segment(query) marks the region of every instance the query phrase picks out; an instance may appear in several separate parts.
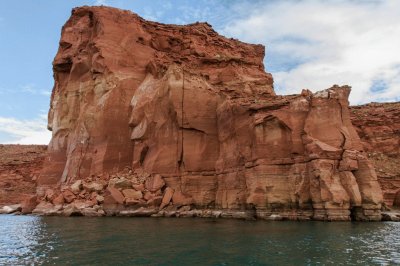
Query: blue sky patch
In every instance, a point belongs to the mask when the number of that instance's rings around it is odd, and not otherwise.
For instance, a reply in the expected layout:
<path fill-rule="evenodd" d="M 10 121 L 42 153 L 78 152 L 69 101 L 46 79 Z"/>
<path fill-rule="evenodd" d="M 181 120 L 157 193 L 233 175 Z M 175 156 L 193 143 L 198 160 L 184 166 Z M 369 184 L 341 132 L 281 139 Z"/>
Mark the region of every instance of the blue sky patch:
<path fill-rule="evenodd" d="M 385 91 L 388 87 L 388 86 L 385 80 L 382 79 L 378 79 L 373 81 L 371 87 L 370 86 L 370 91 L 374 93 L 381 92 Z"/>

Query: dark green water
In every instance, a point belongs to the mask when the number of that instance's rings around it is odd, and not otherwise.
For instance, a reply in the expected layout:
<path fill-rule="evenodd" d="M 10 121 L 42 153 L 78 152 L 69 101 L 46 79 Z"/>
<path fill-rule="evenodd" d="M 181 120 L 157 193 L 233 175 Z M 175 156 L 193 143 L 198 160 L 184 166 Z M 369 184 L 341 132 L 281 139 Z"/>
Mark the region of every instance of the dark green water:
<path fill-rule="evenodd" d="M 11 216 L 0 215 L 0 265 L 117 265 L 355 265 L 400 265 L 400 223 L 344 223 L 304 222 L 277 222 L 225 220 L 157 218 L 96 218 L 74 217 L 69 218 L 57 217 Z"/>

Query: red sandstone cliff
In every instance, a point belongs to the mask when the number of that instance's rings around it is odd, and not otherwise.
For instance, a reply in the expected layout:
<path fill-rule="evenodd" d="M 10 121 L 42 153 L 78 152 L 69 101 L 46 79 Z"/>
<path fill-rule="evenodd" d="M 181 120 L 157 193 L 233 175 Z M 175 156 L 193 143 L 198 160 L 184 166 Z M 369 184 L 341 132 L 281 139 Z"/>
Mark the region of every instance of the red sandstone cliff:
<path fill-rule="evenodd" d="M 63 28 L 59 51 L 54 60 L 54 69 L 55 85 L 53 90 L 49 118 L 49 127 L 53 132 L 53 139 L 50 144 L 51 164 L 42 174 L 41 183 L 46 184 L 57 184 L 62 176 L 63 183 L 69 178 L 116 171 L 132 164 L 134 144 L 131 140 L 132 131 L 128 125 L 132 115 L 133 96 L 148 83 L 161 79 L 174 69 L 184 70 L 188 75 L 193 72 L 199 80 L 207 80 L 208 85 L 225 97 L 243 97 L 254 94 L 265 95 L 273 94 L 271 75 L 264 72 L 262 61 L 264 54 L 264 47 L 260 45 L 250 45 L 234 40 L 229 40 L 220 36 L 205 22 L 186 26 L 165 25 L 146 21 L 131 12 L 102 7 L 83 7 L 74 9 L 71 17 Z M 185 109 L 191 104 L 197 104 L 195 100 L 186 104 Z"/>
<path fill-rule="evenodd" d="M 360 106 L 355 106 L 351 107 L 351 120 L 361 138 L 364 148 L 367 152 L 370 159 L 373 163 L 377 172 L 379 182 L 384 193 L 384 200 L 387 206 L 391 207 L 395 203 L 400 208 L 400 103 L 372 103 Z"/>
<path fill-rule="evenodd" d="M 272 76 L 265 72 L 263 66 L 264 46 L 244 43 L 218 35 L 207 23 L 199 23 L 185 26 L 167 25 L 146 21 L 131 12 L 105 7 L 81 7 L 73 10 L 72 15 L 63 28 L 60 47 L 53 64 L 55 81 L 49 114 L 49 128 L 54 132 L 45 166 L 38 181 L 38 194 L 44 201 L 36 208 L 35 213 L 61 213 L 72 215 L 82 209 L 89 215 L 156 215 L 245 216 L 249 215 L 265 219 L 294 219 L 349 220 L 351 215 L 357 220 L 380 220 L 382 194 L 375 171 L 351 122 L 348 104 L 349 86 L 333 87 L 314 94 L 305 90 L 300 95 L 274 96 Z"/>
<path fill-rule="evenodd" d="M 35 195 L 36 193 L 36 180 L 42 168 L 44 158 L 46 151 L 46 146 L 32 145 L 0 145 L 0 206 L 4 205 L 17 204 Z"/>

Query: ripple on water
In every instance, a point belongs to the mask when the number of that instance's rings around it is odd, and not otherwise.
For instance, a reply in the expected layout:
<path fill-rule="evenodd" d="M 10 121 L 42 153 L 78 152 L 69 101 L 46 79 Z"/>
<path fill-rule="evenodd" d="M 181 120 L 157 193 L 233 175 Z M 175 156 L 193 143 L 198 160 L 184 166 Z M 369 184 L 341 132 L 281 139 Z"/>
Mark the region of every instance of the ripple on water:
<path fill-rule="evenodd" d="M 51 248 L 51 242 L 46 242 L 48 232 L 45 230 L 45 224 L 41 222 L 41 218 L 30 216 L 18 216 L 0 215 L 0 230 L 1 234 L 0 241 L 0 264 L 23 264 L 40 263 L 46 256 L 46 255 Z"/>
<path fill-rule="evenodd" d="M 53 217 L 15 216 L 0 215 L 0 265 L 49 264 L 72 264 L 83 265 L 100 264 L 163 265 L 190 265 L 194 264 L 209 265 L 275 265 L 279 264 L 302 265 L 324 264 L 329 265 L 372 265 L 387 265 L 400 264 L 400 223 L 334 223 L 312 222 L 276 222 L 224 220 L 211 221 L 204 219 L 172 219 L 134 218 L 93 218 L 77 217 L 73 218 Z"/>

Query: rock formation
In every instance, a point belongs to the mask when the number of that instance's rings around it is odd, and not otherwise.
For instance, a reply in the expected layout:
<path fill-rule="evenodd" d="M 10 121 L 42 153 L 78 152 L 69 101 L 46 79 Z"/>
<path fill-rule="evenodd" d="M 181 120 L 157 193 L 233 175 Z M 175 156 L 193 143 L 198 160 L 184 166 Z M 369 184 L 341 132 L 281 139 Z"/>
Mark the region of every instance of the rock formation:
<path fill-rule="evenodd" d="M 348 101 L 350 86 L 337 86 L 315 93 L 303 89 L 300 95 L 275 96 L 272 76 L 263 69 L 264 46 L 244 43 L 218 35 L 207 23 L 197 23 L 185 26 L 169 25 L 146 21 L 131 12 L 105 7 L 82 7 L 73 9 L 71 17 L 63 27 L 59 50 L 53 62 L 55 83 L 51 98 L 48 127 L 53 133 L 45 166 L 38 181 L 38 195 L 43 201 L 33 212 L 38 213 L 74 215 L 78 214 L 93 215 L 164 216 L 177 215 L 202 216 L 245 217 L 269 219 L 362 220 L 381 220 L 382 194 L 375 171 L 351 122 Z"/>
<path fill-rule="evenodd" d="M 364 149 L 367 153 L 369 158 L 373 163 L 377 172 L 379 182 L 384 193 L 384 201 L 389 208 L 394 205 L 400 206 L 400 103 L 373 103 L 360 106 L 355 106 L 351 107 L 351 119 L 362 141 Z M 398 205 L 396 203 L 396 194 L 398 201 Z"/>
<path fill-rule="evenodd" d="M 18 204 L 35 196 L 36 192 L 36 180 L 41 170 L 46 150 L 46 146 L 32 145 L 0 145 L 0 206 L 5 205 Z"/>

